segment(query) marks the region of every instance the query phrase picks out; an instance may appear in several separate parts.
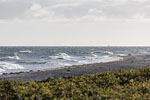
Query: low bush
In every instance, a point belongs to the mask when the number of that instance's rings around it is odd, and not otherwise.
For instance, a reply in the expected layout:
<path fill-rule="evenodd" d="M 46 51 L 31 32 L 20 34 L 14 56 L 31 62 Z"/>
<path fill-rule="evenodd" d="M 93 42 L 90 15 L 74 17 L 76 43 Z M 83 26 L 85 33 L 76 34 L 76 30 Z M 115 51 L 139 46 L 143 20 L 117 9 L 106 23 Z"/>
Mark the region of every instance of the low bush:
<path fill-rule="evenodd" d="M 0 100 L 121 100 L 146 100 L 150 99 L 150 67 L 145 67 L 147 68 L 142 68 L 134 70 L 122 70 L 114 72 L 106 72 L 99 74 L 94 74 L 87 76 L 82 75 L 80 76 L 71 77 L 53 78 L 49 78 L 46 80 L 34 82 L 22 82 L 16 81 L 4 80 L 0 81 Z"/>

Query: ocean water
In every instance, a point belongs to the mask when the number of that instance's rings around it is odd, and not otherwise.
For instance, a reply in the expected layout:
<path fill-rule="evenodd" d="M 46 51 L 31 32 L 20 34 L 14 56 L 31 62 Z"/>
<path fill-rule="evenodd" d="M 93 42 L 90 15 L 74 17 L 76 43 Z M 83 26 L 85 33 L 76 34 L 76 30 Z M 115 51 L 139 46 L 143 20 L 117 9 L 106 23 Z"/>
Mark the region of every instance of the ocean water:
<path fill-rule="evenodd" d="M 17 72 L 24 71 L 24 72 L 32 70 L 42 70 L 67 66 L 76 65 L 88 64 L 92 63 L 107 62 L 114 61 L 122 59 L 123 56 L 127 56 L 128 54 L 135 55 L 143 55 L 150 54 L 150 47 L 0 47 L 0 74 L 4 73 Z"/>

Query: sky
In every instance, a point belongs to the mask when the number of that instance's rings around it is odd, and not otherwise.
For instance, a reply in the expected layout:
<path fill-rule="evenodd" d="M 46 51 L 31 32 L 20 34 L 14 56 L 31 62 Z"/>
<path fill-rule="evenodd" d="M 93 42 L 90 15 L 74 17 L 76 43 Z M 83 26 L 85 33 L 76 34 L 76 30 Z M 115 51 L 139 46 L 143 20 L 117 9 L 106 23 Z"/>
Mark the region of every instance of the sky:
<path fill-rule="evenodd" d="M 0 46 L 150 46 L 150 0 L 0 0 Z"/>

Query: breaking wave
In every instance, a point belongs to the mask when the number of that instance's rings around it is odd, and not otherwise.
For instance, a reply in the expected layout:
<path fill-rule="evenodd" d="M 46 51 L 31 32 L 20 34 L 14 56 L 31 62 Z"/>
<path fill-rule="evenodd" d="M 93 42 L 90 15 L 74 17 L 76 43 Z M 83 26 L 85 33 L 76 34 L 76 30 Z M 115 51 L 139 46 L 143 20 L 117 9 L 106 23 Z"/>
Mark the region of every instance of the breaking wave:
<path fill-rule="evenodd" d="M 18 64 L 7 62 L 0 62 L 0 72 L 4 72 L 6 70 L 13 70 L 20 69 L 24 69 L 24 67 L 23 67 Z"/>
<path fill-rule="evenodd" d="M 6 58 L 13 59 L 20 60 L 20 58 L 17 53 L 14 53 L 14 56 L 9 56 Z"/>
<path fill-rule="evenodd" d="M 105 51 L 102 53 L 110 55 L 114 55 L 114 53 L 109 51 Z"/>
<path fill-rule="evenodd" d="M 54 56 L 49 56 L 49 58 L 54 59 L 59 59 L 70 60 L 71 56 L 67 55 L 69 54 L 63 53 L 59 53 Z"/>
<path fill-rule="evenodd" d="M 95 54 L 92 54 L 93 57 L 99 57 Z"/>
<path fill-rule="evenodd" d="M 44 50 L 42 47 L 42 49 L 40 48 L 37 50 L 30 48 L 24 48 L 14 49 L 13 47 L 12 51 L 8 49 L 8 52 L 7 49 L 0 52 L 0 73 L 15 72 L 20 71 L 39 70 L 51 68 L 55 68 L 67 66 L 78 65 L 87 64 L 109 62 L 116 61 L 121 59 L 129 52 L 123 52 L 110 50 L 110 51 L 106 49 L 104 50 L 98 49 L 94 50 L 90 50 L 87 48 L 82 50 L 82 48 L 72 49 L 68 49 L 68 48 L 63 50 L 63 48 L 59 49 L 60 48 L 52 48 L 48 49 L 47 46 Z M 32 52 L 34 53 L 31 53 Z"/>
<path fill-rule="evenodd" d="M 3 73 L 5 70 L 0 68 L 0 75 L 2 71 Z"/>
<path fill-rule="evenodd" d="M 84 59 L 78 61 L 79 64 L 87 64 L 98 63 L 102 63 L 100 62 L 104 63 L 107 62 L 116 61 L 122 59 L 122 57 L 114 56 L 109 56 L 107 55 L 103 56 L 99 56 L 95 55 L 97 56 L 94 55 L 93 57 L 87 57 Z"/>
<path fill-rule="evenodd" d="M 57 63 L 58 65 L 63 62 L 57 61 L 60 59 L 65 60 L 63 63 L 63 65 L 68 64 L 68 63 L 72 65 L 76 65 L 87 64 L 95 63 L 108 62 L 119 60 L 123 57 L 115 56 L 111 55 L 114 53 L 108 52 L 104 52 L 110 55 L 100 56 L 93 53 L 95 52 L 91 52 L 91 54 L 87 56 L 69 56 L 68 54 L 64 53 L 59 53 L 54 56 L 49 56 L 49 58 L 53 60 L 53 62 Z"/>

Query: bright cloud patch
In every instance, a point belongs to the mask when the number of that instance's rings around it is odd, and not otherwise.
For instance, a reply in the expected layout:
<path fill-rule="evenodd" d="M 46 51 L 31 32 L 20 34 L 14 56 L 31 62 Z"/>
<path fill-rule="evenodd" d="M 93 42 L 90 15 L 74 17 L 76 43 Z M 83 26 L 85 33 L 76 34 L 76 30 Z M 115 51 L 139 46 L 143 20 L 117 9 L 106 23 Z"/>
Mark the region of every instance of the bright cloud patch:
<path fill-rule="evenodd" d="M 49 11 L 46 7 L 43 7 L 39 4 L 33 4 L 29 10 L 29 14 L 31 14 L 31 16 L 36 17 L 49 17 L 53 15 L 54 13 Z"/>

